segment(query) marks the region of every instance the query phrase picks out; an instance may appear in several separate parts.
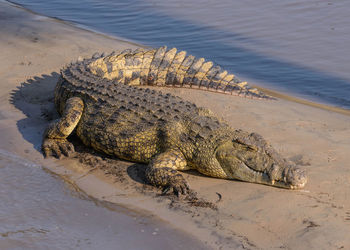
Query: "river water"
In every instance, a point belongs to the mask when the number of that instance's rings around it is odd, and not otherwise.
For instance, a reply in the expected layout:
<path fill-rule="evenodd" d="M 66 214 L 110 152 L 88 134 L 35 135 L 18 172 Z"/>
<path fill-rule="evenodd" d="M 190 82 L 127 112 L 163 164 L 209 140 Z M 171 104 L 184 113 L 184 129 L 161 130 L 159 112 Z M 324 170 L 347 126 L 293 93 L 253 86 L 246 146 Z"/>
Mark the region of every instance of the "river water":
<path fill-rule="evenodd" d="M 78 191 L 72 189 L 59 178 L 46 171 L 42 167 L 0 149 L 0 249 L 116 249 L 203 249 L 204 245 L 198 241 L 180 232 L 170 228 L 164 223 L 132 211 L 124 209 L 116 205 L 95 200 Z"/>
<path fill-rule="evenodd" d="M 154 47 L 164 45 L 185 50 L 194 55 L 212 60 L 234 73 L 243 80 L 248 80 L 255 84 L 317 102 L 350 109 L 350 29 L 350 1 L 346 0 L 291 0 L 287 1 L 273 0 L 248 0 L 242 1 L 222 0 L 218 1 L 200 0 L 120 0 L 116 1 L 110 0 L 13 0 L 25 7 L 45 15 L 62 19 L 101 32 L 114 35 Z"/>

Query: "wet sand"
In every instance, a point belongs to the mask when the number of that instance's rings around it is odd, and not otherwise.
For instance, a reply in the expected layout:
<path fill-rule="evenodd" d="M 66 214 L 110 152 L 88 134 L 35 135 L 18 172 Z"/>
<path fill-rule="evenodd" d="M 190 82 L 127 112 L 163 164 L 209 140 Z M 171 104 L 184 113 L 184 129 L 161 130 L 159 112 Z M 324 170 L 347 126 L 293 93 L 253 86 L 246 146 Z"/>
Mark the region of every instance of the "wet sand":
<path fill-rule="evenodd" d="M 218 249 L 263 249 L 276 248 L 299 249 L 345 249 L 350 247 L 350 169 L 348 152 L 350 152 L 350 116 L 283 99 L 275 101 L 259 101 L 195 90 L 183 89 L 160 89 L 164 92 L 169 92 L 208 108 L 222 117 L 233 127 L 260 133 L 282 154 L 308 170 L 309 182 L 304 190 L 292 191 L 236 181 L 223 180 L 205 177 L 195 172 L 188 172 L 183 175 L 198 194 L 199 200 L 185 200 L 159 195 L 160 191 L 144 183 L 143 175 L 143 165 L 120 161 L 95 153 L 81 145 L 78 140 L 72 138 L 76 146 L 77 152 L 74 158 L 60 160 L 50 159 L 44 160 L 40 150 L 42 134 L 49 121 L 56 117 L 52 101 L 54 87 L 61 67 L 80 56 L 85 57 L 91 56 L 95 52 L 106 52 L 127 48 L 137 48 L 135 44 L 76 28 L 63 22 L 32 14 L 16 7 L 0 2 L 1 35 L 0 40 L 1 53 L 0 58 L 0 122 L 1 140 L 0 149 L 7 151 L 44 166 L 86 193 L 98 199 L 113 202 L 134 209 L 142 210 L 153 214 L 175 228 L 195 237 L 211 248 Z"/>
<path fill-rule="evenodd" d="M 59 249 L 146 249 L 150 250 L 159 249 L 169 249 L 178 250 L 186 248 L 195 249 L 206 249 L 206 246 L 193 237 L 173 228 L 168 224 L 156 218 L 150 213 L 125 208 L 112 203 L 98 200 L 88 195 L 65 179 L 36 164 L 0 149 L 0 249 L 48 249 L 52 250 Z"/>

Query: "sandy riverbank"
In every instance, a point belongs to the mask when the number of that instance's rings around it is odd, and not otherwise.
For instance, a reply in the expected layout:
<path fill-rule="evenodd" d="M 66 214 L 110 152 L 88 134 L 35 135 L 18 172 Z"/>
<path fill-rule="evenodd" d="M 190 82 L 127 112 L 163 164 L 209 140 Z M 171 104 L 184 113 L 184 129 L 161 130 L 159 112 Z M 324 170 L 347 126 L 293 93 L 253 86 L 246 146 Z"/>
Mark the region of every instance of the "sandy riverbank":
<path fill-rule="evenodd" d="M 279 152 L 306 168 L 309 174 L 309 182 L 304 190 L 292 191 L 235 181 L 222 180 L 205 177 L 193 172 L 184 175 L 198 195 L 209 202 L 195 205 L 209 204 L 209 208 L 195 206 L 187 201 L 158 197 L 159 191 L 143 183 L 142 175 L 142 165 L 124 162 L 87 152 L 85 148 L 78 145 L 76 158 L 60 160 L 44 160 L 40 151 L 41 136 L 49 121 L 56 116 L 52 102 L 53 90 L 61 67 L 80 56 L 87 57 L 97 51 L 101 52 L 129 48 L 136 48 L 137 45 L 76 28 L 59 21 L 35 15 L 1 2 L 0 15 L 1 25 L 0 50 L 0 122 L 1 140 L 0 149 L 8 151 L 41 164 L 96 198 L 151 212 L 175 227 L 191 234 L 213 248 L 238 248 L 258 249 L 262 248 L 313 249 L 333 249 L 350 247 L 350 166 L 349 162 L 350 142 L 350 117 L 345 115 L 282 99 L 268 102 L 187 89 L 161 89 L 165 92 L 170 92 L 209 108 L 227 121 L 234 127 L 257 132 L 270 141 Z"/>

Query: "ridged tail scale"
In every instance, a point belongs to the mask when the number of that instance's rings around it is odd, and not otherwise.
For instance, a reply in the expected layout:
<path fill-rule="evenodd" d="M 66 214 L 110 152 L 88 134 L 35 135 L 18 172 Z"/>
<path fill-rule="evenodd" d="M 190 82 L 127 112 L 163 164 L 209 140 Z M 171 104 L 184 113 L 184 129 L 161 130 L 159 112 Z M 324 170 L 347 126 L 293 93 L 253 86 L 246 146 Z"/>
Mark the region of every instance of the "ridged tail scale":
<path fill-rule="evenodd" d="M 222 93 L 247 97 L 257 99 L 275 99 L 254 88 L 250 88 L 246 82 L 242 82 L 233 75 L 224 70 L 219 66 L 210 61 L 206 62 L 204 58 L 196 58 L 191 55 L 187 55 L 186 51 L 177 52 L 176 47 L 168 50 L 166 46 L 155 49 L 148 49 L 127 50 L 120 52 L 114 52 L 109 55 L 100 57 L 90 61 L 88 68 L 93 74 L 128 85 L 142 85 L 176 87 L 193 88 Z"/>

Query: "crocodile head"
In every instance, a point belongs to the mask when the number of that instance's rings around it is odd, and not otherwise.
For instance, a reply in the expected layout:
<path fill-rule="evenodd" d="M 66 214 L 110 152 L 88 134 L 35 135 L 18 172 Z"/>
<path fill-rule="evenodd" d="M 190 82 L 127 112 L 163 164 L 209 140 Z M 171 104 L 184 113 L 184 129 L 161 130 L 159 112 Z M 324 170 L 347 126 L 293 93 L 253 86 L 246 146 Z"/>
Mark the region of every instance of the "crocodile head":
<path fill-rule="evenodd" d="M 299 189 L 304 187 L 307 181 L 307 177 L 305 171 L 294 165 L 295 164 L 284 159 L 258 134 L 252 133 L 242 135 L 222 144 L 216 149 L 215 154 L 217 160 L 228 178 L 274 186 L 277 187 L 292 189 Z"/>

